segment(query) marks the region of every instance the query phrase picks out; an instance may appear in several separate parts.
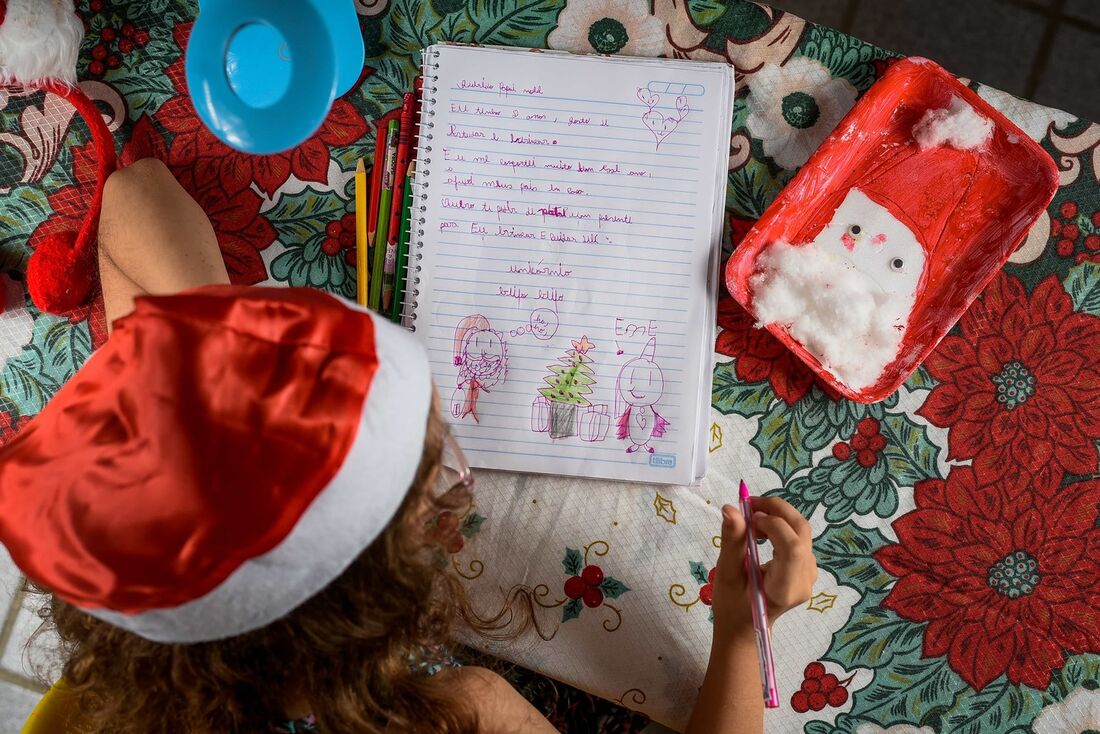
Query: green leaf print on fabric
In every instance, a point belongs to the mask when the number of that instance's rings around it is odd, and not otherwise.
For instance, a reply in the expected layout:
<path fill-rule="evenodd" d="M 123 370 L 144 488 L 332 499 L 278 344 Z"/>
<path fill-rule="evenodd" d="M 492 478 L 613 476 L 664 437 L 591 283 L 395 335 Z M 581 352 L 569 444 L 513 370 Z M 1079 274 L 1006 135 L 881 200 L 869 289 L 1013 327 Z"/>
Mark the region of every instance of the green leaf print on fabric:
<path fill-rule="evenodd" d="M 599 585 L 600 590 L 602 591 L 605 597 L 615 599 L 631 589 L 620 581 L 607 575 Z"/>
<path fill-rule="evenodd" d="M 35 320 L 31 343 L 25 346 L 22 353 L 5 364 L 0 376 L 0 399 L 13 406 L 20 415 L 35 416 L 54 395 L 88 359 L 92 351 L 92 341 L 88 322 L 71 323 L 66 319 L 40 313 Z"/>
<path fill-rule="evenodd" d="M 27 235 L 52 213 L 52 209 L 42 189 L 25 185 L 19 185 L 3 197 L 3 204 L 0 208 L 0 246 L 5 252 L 5 266 L 9 250 L 27 251 Z M 14 148 L 7 146 L 7 150 L 14 152 Z"/>
<path fill-rule="evenodd" d="M 811 26 L 807 32 L 800 49 L 800 54 L 819 61 L 827 67 L 834 76 L 846 79 L 860 92 L 866 91 L 875 80 L 875 69 L 872 61 L 898 57 L 898 55 L 885 51 L 853 37 L 824 26 Z"/>
<path fill-rule="evenodd" d="M 911 486 L 919 481 L 939 476 L 938 465 L 939 448 L 929 440 L 927 428 L 914 423 L 904 414 L 888 414 L 881 423 L 882 433 L 886 441 L 886 446 L 883 450 L 891 480 L 899 486 Z"/>
<path fill-rule="evenodd" d="M 740 381 L 736 374 L 733 361 L 715 365 L 712 386 L 712 406 L 726 416 L 733 413 L 747 417 L 752 417 L 766 413 L 776 398 L 769 382 L 748 383 Z"/>
<path fill-rule="evenodd" d="M 563 623 L 573 619 L 579 618 L 581 611 L 583 608 L 583 602 L 579 598 L 568 601 L 563 607 L 562 618 Z"/>
<path fill-rule="evenodd" d="M 691 576 L 700 584 L 704 584 L 708 583 L 708 577 L 709 569 L 703 563 L 696 561 L 691 561 L 690 564 Z"/>
<path fill-rule="evenodd" d="M 576 576 L 580 574 L 582 570 L 583 564 L 581 553 L 577 549 L 567 548 L 562 563 L 564 571 L 568 576 Z"/>
<path fill-rule="evenodd" d="M 688 10 L 693 20 L 700 26 L 705 28 L 714 23 L 717 19 L 721 17 L 726 10 L 726 4 L 717 0 L 687 0 Z"/>
<path fill-rule="evenodd" d="M 533 47 L 545 47 L 547 36 L 555 23 L 563 4 L 555 0 L 472 0 L 466 11 L 472 28 L 471 39 L 473 43 Z"/>
<path fill-rule="evenodd" d="M 750 443 L 760 451 L 762 466 L 772 469 L 785 481 L 799 470 L 809 465 L 812 454 L 805 444 L 804 435 L 804 428 L 798 421 L 793 419 L 793 410 L 782 401 L 776 401 L 767 413 L 761 417 L 758 429 Z"/>
<path fill-rule="evenodd" d="M 1075 310 L 1096 316 L 1100 316 L 1100 264 L 1085 261 L 1070 269 L 1063 283 L 1066 290 L 1072 299 Z"/>

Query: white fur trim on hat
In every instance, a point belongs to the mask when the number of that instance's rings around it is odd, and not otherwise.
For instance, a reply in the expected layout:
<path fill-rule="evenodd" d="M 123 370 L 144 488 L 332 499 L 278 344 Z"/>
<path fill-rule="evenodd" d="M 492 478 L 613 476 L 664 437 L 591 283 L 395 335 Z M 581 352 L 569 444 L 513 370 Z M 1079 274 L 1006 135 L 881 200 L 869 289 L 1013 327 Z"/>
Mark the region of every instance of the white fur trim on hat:
<path fill-rule="evenodd" d="M 82 22 L 75 12 L 72 0 L 7 0 L 4 19 L 0 26 L 0 83 L 16 83 L 28 85 L 52 79 L 75 85 L 77 60 L 84 31 Z"/>
<path fill-rule="evenodd" d="M 247 561 L 214 590 L 182 606 L 130 615 L 104 610 L 87 610 L 90 615 L 155 642 L 188 644 L 223 639 L 259 629 L 288 614 L 336 579 L 386 527 L 405 498 L 420 463 L 433 391 L 427 355 L 412 334 L 372 313 L 379 365 L 371 383 L 357 433 L 342 467 L 307 509 L 289 535 L 270 552 Z"/>

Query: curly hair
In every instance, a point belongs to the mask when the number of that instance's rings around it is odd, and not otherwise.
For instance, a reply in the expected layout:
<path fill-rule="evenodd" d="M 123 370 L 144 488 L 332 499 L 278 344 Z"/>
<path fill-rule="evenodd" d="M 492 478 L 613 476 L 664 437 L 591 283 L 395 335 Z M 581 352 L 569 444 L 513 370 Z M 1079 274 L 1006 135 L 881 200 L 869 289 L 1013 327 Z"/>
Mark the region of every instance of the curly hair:
<path fill-rule="evenodd" d="M 429 732 L 464 734 L 477 731 L 476 712 L 454 693 L 454 685 L 419 672 L 416 664 L 447 649 L 459 622 L 488 637 L 512 638 L 532 621 L 527 610 L 512 611 L 513 595 L 497 615 L 484 619 L 472 611 L 459 580 L 446 570 L 448 558 L 432 531 L 434 517 L 466 507 L 468 496 L 434 494 L 446 428 L 433 404 L 422 459 L 406 499 L 384 532 L 329 586 L 283 618 L 259 630 L 225 640 L 189 645 L 154 643 L 96 619 L 53 596 L 42 612 L 47 628 L 52 624 L 62 640 L 63 676 L 78 702 L 87 734 L 179 734 L 183 732 L 265 732 L 295 696 L 307 698 L 322 733 Z"/>

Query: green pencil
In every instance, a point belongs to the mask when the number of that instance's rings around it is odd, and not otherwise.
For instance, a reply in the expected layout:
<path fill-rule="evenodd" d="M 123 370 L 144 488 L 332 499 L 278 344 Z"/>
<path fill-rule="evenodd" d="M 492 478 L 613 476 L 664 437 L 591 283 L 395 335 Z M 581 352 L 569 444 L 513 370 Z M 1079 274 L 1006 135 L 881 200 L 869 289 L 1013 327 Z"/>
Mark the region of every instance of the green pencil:
<path fill-rule="evenodd" d="M 396 285 L 391 317 L 395 323 L 400 323 L 404 307 L 404 294 L 407 269 L 408 246 L 411 225 L 410 220 L 413 196 L 412 191 L 413 176 L 415 171 L 415 161 L 409 167 L 404 189 L 396 266 Z"/>
<path fill-rule="evenodd" d="M 399 133 L 399 123 L 392 119 L 387 126 L 386 147 L 377 222 L 373 271 L 379 274 L 383 273 L 388 234 L 388 229 L 395 179 L 397 149 Z M 368 306 L 377 312 L 381 307 L 382 277 L 372 278 Z"/>

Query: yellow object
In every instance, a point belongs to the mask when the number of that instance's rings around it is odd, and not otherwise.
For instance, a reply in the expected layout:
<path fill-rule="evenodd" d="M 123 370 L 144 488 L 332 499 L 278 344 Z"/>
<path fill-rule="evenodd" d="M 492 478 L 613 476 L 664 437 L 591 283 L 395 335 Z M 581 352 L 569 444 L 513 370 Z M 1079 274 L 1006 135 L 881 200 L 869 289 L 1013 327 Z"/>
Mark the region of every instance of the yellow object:
<path fill-rule="evenodd" d="M 356 200 L 355 209 L 356 223 L 357 303 L 362 306 L 367 306 L 369 290 L 368 244 L 368 212 L 369 202 L 367 177 L 364 161 L 360 159 L 357 166 L 355 178 L 355 194 Z"/>
<path fill-rule="evenodd" d="M 55 684 L 40 701 L 23 727 L 22 734 L 81 734 L 91 731 L 81 722 L 75 695 L 70 692 L 63 680 Z"/>

